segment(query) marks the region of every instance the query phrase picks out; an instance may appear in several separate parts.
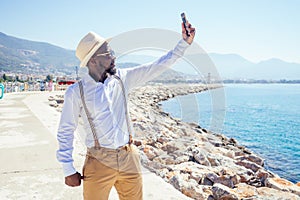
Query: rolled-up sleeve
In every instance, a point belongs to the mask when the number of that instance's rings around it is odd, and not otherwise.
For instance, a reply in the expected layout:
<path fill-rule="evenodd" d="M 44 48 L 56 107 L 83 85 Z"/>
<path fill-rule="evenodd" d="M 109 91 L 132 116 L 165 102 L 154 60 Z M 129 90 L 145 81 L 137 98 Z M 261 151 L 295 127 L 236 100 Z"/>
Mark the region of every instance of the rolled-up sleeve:
<path fill-rule="evenodd" d="M 67 89 L 67 90 L 64 97 L 64 103 L 61 115 L 57 136 L 58 144 L 59 144 L 59 148 L 57 151 L 57 160 L 62 163 L 63 168 L 63 172 L 65 176 L 68 176 L 73 174 L 76 173 L 76 169 L 74 168 L 72 155 L 73 149 L 74 132 L 77 128 L 80 109 L 79 99 L 75 92 L 74 91 L 75 84 L 71 86 Z"/>
<path fill-rule="evenodd" d="M 174 64 L 178 59 L 179 58 L 183 56 L 185 51 L 189 45 L 189 44 L 182 39 L 181 39 L 174 49 L 170 51 L 165 55 L 153 62 L 144 64 L 131 68 L 125 69 L 126 78 L 126 85 L 128 90 L 130 90 L 133 88 L 153 79 L 158 76 Z"/>

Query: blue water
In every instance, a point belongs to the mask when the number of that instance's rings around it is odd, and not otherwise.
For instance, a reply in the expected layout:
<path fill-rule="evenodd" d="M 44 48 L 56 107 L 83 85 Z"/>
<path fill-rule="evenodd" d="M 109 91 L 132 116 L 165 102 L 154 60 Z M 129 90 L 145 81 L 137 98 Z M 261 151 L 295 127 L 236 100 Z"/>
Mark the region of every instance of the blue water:
<path fill-rule="evenodd" d="M 225 107 L 214 112 L 225 112 L 224 124 L 221 132 L 228 137 L 236 138 L 239 144 L 244 145 L 265 159 L 265 167 L 269 170 L 295 183 L 300 181 L 300 88 L 300 84 L 228 84 L 222 89 L 225 93 Z M 162 103 L 163 109 L 174 117 L 182 119 L 182 116 L 188 116 L 183 119 L 185 121 L 197 121 L 201 127 L 212 129 L 211 124 L 211 119 L 213 115 L 212 95 L 211 92 L 205 92 L 194 95 L 198 103 L 198 109 L 192 108 L 193 104 L 183 104 L 181 98 L 175 98 Z M 189 114 L 181 113 L 189 111 Z M 183 109 L 182 106 L 188 107 Z"/>

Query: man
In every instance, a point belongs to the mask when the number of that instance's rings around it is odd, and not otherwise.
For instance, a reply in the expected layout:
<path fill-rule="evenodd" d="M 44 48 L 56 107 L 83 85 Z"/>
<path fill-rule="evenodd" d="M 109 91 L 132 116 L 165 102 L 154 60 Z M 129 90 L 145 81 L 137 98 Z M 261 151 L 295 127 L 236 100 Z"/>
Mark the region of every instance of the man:
<path fill-rule="evenodd" d="M 109 41 L 92 32 L 89 33 L 80 41 L 76 50 L 76 55 L 81 62 L 80 66 L 83 67 L 87 66 L 89 72 L 81 80 L 68 88 L 65 94 L 65 99 L 57 136 L 59 143 L 59 148 L 57 152 L 57 160 L 62 163 L 65 179 L 65 184 L 72 187 L 81 185 L 81 178 L 83 178 L 83 189 L 84 199 L 108 199 L 111 188 L 115 186 L 120 199 L 132 199 L 137 200 L 142 199 L 142 177 L 141 177 L 138 154 L 134 149 L 131 143 L 131 127 L 129 121 L 126 101 L 127 95 L 131 89 L 141 84 L 154 78 L 170 67 L 179 58 L 183 55 L 185 50 L 193 41 L 195 34 L 195 28 L 188 24 L 190 36 L 187 36 L 185 28 L 182 23 L 182 39 L 173 50 L 152 63 L 145 64 L 134 68 L 120 69 L 115 69 L 115 59 L 114 54 L 109 45 Z M 84 140 L 88 150 L 85 162 L 83 168 L 83 176 L 77 172 L 73 165 L 73 160 L 72 156 L 74 132 L 77 127 L 79 116 L 83 117 L 85 137 Z"/>

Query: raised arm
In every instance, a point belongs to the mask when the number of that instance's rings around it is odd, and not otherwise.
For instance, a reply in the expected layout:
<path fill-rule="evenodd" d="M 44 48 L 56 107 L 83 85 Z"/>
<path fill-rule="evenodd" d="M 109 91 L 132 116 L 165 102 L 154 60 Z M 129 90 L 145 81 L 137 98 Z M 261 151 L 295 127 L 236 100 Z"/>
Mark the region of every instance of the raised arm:
<path fill-rule="evenodd" d="M 150 63 L 143 64 L 139 66 L 132 68 L 125 69 L 125 76 L 127 89 L 129 90 L 142 84 L 153 79 L 158 76 L 173 65 L 177 60 L 183 56 L 185 51 L 188 47 L 193 41 L 195 34 L 195 28 L 193 28 L 188 22 L 188 26 L 190 30 L 190 36 L 186 36 L 186 32 L 184 27 L 182 23 L 182 38 L 173 50 L 170 51 L 165 55 L 161 57 L 155 61 Z"/>

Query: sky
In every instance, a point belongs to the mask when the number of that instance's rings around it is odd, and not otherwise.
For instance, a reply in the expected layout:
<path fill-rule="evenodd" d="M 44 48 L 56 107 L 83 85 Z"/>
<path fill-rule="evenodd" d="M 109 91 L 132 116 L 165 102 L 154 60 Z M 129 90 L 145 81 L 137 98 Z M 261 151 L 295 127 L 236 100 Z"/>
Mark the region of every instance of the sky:
<path fill-rule="evenodd" d="M 185 12 L 189 21 L 197 29 L 195 40 L 207 53 L 238 54 L 253 62 L 276 58 L 286 61 L 300 63 L 300 1 L 296 0 L 198 0 L 191 1 L 173 0 L 157 0 L 147 1 L 137 0 L 117 1 L 87 0 L 5 0 L 0 0 L 0 32 L 17 37 L 30 40 L 46 42 L 68 49 L 74 50 L 82 37 L 91 30 L 104 37 L 111 37 L 127 31 L 144 28 L 153 28 L 166 29 L 180 32 L 181 24 L 180 12 Z"/>

